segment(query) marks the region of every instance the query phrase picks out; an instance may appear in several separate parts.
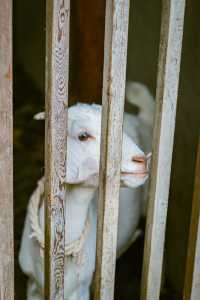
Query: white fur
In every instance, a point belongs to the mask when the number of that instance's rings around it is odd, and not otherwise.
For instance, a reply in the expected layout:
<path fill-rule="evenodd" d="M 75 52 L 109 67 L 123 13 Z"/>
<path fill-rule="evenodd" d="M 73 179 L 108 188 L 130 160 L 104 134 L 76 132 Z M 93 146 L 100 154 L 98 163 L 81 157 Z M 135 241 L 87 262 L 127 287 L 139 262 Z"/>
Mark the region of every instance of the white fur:
<path fill-rule="evenodd" d="M 68 114 L 67 151 L 66 190 L 66 244 L 78 239 L 83 229 L 89 211 L 89 216 L 91 224 L 91 228 L 84 247 L 84 255 L 85 261 L 83 265 L 77 265 L 72 258 L 68 257 L 65 263 L 65 300 L 89 300 L 90 290 L 95 264 L 96 232 L 97 206 L 97 194 L 100 152 L 101 118 L 101 106 L 97 105 L 78 104 L 69 108 Z M 138 116 L 135 116 L 125 113 L 124 120 L 124 127 L 122 151 L 122 161 L 121 168 L 122 172 L 127 172 L 132 173 L 144 170 L 144 166 L 132 161 L 133 156 L 145 156 L 144 152 L 140 148 L 150 152 L 151 146 L 152 116 L 154 104 L 151 96 L 146 87 L 138 83 L 128 83 L 127 88 L 127 97 L 130 102 L 140 105 L 140 99 L 142 99 L 141 111 Z M 125 175 L 121 174 L 121 182 L 123 186 L 120 190 L 119 225 L 118 234 L 118 253 L 122 253 L 130 244 L 134 239 L 139 219 L 142 213 L 145 195 L 144 190 L 140 188 L 135 189 L 145 183 L 147 176 L 140 178 L 132 174 Z M 29 277 L 27 296 L 27 300 L 44 300 L 43 293 L 44 281 L 43 270 L 44 264 L 43 257 L 40 256 L 40 250 L 37 241 L 30 238 L 31 230 L 29 220 L 30 219 L 26 218 L 19 257 L 20 264 L 22 269 Z M 42 205 L 39 212 L 41 226 L 44 228 L 44 206 Z M 88 132 L 91 137 L 86 141 L 79 141 L 80 134 Z M 40 119 L 45 116 L 40 114 L 38 118 Z"/>

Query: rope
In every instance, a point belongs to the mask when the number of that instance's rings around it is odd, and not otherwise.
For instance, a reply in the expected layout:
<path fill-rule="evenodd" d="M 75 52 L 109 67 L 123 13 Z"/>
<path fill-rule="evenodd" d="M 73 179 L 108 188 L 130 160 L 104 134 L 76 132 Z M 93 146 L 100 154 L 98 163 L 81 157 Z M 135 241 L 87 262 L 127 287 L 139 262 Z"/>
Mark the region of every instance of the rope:
<path fill-rule="evenodd" d="M 40 204 L 41 204 L 43 196 L 44 196 L 44 177 L 42 177 L 38 182 L 37 187 L 32 194 L 30 198 L 28 209 L 28 214 L 30 222 L 31 227 L 31 231 L 30 238 L 33 238 L 38 242 L 41 249 L 41 254 L 42 256 L 44 251 L 45 245 L 44 238 L 44 234 L 40 226 L 39 221 L 39 215 L 38 213 Z M 83 259 L 83 249 L 90 227 L 89 215 L 88 214 L 85 224 L 84 228 L 79 238 L 76 240 L 70 243 L 65 245 L 65 256 L 71 256 L 77 259 L 77 263 L 81 263 Z"/>

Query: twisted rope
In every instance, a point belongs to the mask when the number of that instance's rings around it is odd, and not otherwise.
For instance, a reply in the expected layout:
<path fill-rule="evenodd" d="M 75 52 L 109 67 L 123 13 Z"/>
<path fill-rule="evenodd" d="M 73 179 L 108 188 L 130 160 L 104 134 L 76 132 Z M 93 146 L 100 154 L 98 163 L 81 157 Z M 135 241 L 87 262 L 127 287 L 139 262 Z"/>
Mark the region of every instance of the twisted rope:
<path fill-rule="evenodd" d="M 38 182 L 37 187 L 32 194 L 30 198 L 28 209 L 28 215 L 30 222 L 31 227 L 31 231 L 30 238 L 34 238 L 39 244 L 39 245 L 42 251 L 43 250 L 41 254 L 43 255 L 44 250 L 45 246 L 44 237 L 44 232 L 43 232 L 39 223 L 39 213 L 38 215 L 40 205 L 43 200 L 44 194 L 44 177 L 42 177 Z M 90 227 L 89 215 L 88 214 L 85 224 L 84 228 L 79 238 L 76 240 L 70 243 L 65 245 L 65 256 L 71 256 L 77 258 L 77 262 L 81 262 L 83 254 L 83 249 Z"/>

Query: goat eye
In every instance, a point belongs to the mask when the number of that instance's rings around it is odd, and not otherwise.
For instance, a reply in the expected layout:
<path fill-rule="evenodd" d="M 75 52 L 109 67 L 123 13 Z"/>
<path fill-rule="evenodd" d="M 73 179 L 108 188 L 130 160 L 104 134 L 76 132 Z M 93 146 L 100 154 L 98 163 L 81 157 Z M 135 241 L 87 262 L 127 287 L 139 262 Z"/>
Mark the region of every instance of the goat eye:
<path fill-rule="evenodd" d="M 90 137 L 91 139 L 91 134 L 90 136 L 87 132 L 82 132 L 84 133 L 81 133 L 78 137 L 80 141 L 87 141 Z"/>

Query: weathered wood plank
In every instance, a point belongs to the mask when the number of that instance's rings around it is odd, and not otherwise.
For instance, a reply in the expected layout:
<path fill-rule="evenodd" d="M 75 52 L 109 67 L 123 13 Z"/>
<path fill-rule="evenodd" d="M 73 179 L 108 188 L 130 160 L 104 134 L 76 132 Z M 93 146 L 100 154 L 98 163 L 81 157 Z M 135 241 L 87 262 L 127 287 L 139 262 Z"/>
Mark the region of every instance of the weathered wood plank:
<path fill-rule="evenodd" d="M 183 299 L 186 300 L 200 300 L 200 138 L 199 140 L 198 152 L 197 154 L 196 171 L 194 189 L 193 203 L 192 206 L 191 220 L 189 236 L 188 249 L 187 257 L 186 270 L 184 290 L 184 294 Z"/>
<path fill-rule="evenodd" d="M 127 42 L 128 32 L 129 0 L 106 0 L 106 7 L 105 41 L 104 50 L 104 65 L 103 88 L 102 105 L 103 103 L 102 120 L 101 151 L 100 170 L 98 219 L 97 240 L 96 273 L 95 299 L 110 300 L 114 298 L 114 288 L 115 270 L 116 256 L 117 236 L 118 214 L 119 189 L 120 185 L 121 150 L 122 146 L 122 129 L 124 102 L 125 81 L 126 73 Z"/>
<path fill-rule="evenodd" d="M 0 300 L 14 300 L 14 264 L 13 241 L 13 124 L 12 101 L 12 0 L 1 0 L 0 3 L 0 240 L 1 238 L 0 247 Z"/>
<path fill-rule="evenodd" d="M 68 96 L 68 68 L 69 46 L 69 30 L 70 0 L 48 0 L 46 8 L 46 18 L 47 22 L 46 35 L 46 49 L 47 53 L 46 58 L 46 112 L 45 141 L 45 207 L 45 264 L 45 299 L 53 300 L 58 299 L 63 299 L 64 295 L 64 269 L 65 221 L 65 209 L 64 205 L 65 191 L 63 185 L 65 179 L 66 169 L 66 139 L 67 117 L 67 112 L 66 108 Z"/>
<path fill-rule="evenodd" d="M 153 149 L 152 172 L 151 178 L 146 228 L 145 245 L 143 263 L 143 267 L 141 291 L 141 300 L 159 300 L 160 291 L 164 246 L 168 200 L 171 168 L 173 145 L 177 99 L 180 65 L 185 5 L 185 0 L 162 0 L 162 15 L 161 34 L 159 56 L 157 84 L 156 101 L 155 128 L 154 126 Z"/>

